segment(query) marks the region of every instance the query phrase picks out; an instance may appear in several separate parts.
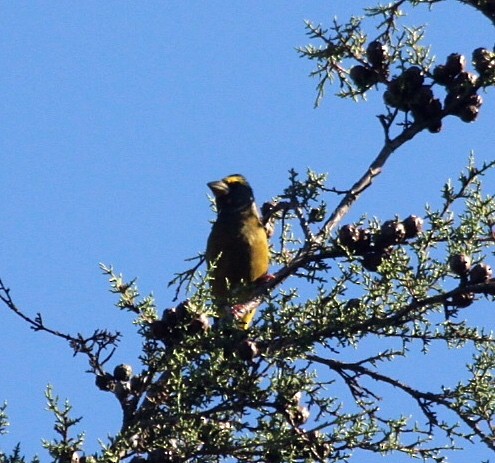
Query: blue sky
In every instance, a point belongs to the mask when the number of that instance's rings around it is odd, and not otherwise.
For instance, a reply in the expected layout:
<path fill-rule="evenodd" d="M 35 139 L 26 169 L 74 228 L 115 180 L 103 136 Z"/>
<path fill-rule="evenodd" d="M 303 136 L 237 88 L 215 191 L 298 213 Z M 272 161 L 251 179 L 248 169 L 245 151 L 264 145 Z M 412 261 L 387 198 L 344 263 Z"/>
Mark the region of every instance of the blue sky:
<path fill-rule="evenodd" d="M 130 278 L 136 276 L 143 295 L 153 291 L 160 309 L 172 305 L 173 290 L 166 286 L 174 272 L 188 268 L 184 260 L 203 250 L 212 217 L 205 183 L 239 171 L 248 177 L 260 203 L 280 193 L 287 183 L 288 169 L 329 171 L 329 184 L 344 189 L 357 179 L 380 148 L 384 138 L 375 115 L 382 111 L 381 95 L 370 93 L 368 104 L 340 100 L 329 95 L 318 110 L 313 108 L 316 81 L 307 77 L 313 64 L 299 58 L 294 48 L 307 44 L 303 19 L 329 24 L 334 14 L 343 20 L 367 2 L 279 1 L 58 2 L 36 1 L 3 2 L 0 7 L 0 99 L 0 186 L 3 200 L 0 204 L 0 276 L 11 289 L 16 303 L 29 314 L 42 313 L 47 324 L 63 331 L 88 333 L 98 327 L 122 331 L 125 337 L 114 361 L 136 364 L 139 342 L 131 324 L 132 316 L 118 312 L 97 263 L 110 264 Z M 119 408 L 112 396 L 96 390 L 82 357 L 73 358 L 66 344 L 45 334 L 31 332 L 22 321 L 2 308 L 0 399 L 9 401 L 10 434 L 2 438 L 0 448 L 7 450 L 20 440 L 28 456 L 42 452 L 38 439 L 52 436 L 52 417 L 45 410 L 43 391 L 48 382 L 62 398 L 70 398 L 76 414 L 85 415 L 81 428 L 87 431 L 87 450 L 97 449 L 97 439 L 119 428 Z M 493 92 L 488 93 L 477 124 L 466 124 L 450 117 L 439 135 L 422 134 L 397 153 L 368 193 L 361 199 L 345 223 L 365 213 L 385 219 L 398 215 L 421 214 L 425 203 L 440 205 L 439 192 L 445 179 L 457 176 L 472 149 L 480 160 L 493 158 L 495 109 Z M 431 24 L 427 35 L 440 61 L 453 51 L 469 54 L 475 47 L 494 45 L 494 31 L 489 22 L 469 8 L 445 1 L 428 13 L 425 7 L 416 11 L 408 24 Z M 437 365 L 429 373 L 448 383 L 450 372 Z M 487 451 L 479 446 L 470 453 L 472 462 L 487 456 Z M 494 326 L 487 306 L 481 322 Z"/>

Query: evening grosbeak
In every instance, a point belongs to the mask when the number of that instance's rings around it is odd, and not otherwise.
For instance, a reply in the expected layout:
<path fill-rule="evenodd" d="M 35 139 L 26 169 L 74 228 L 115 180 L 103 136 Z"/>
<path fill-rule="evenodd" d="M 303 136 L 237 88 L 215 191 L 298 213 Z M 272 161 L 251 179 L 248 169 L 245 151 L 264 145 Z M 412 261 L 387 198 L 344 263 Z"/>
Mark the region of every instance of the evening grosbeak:
<path fill-rule="evenodd" d="M 219 306 L 232 306 L 232 315 L 242 329 L 247 329 L 259 304 L 255 304 L 253 309 L 249 303 L 245 304 L 249 298 L 250 289 L 255 282 L 263 280 L 267 275 L 269 264 L 269 249 L 267 235 L 255 203 L 252 189 L 247 181 L 242 175 L 235 174 L 207 184 L 214 194 L 217 213 L 217 218 L 213 225 L 208 239 L 206 253 L 206 260 L 212 276 L 211 287 L 212 295 Z"/>

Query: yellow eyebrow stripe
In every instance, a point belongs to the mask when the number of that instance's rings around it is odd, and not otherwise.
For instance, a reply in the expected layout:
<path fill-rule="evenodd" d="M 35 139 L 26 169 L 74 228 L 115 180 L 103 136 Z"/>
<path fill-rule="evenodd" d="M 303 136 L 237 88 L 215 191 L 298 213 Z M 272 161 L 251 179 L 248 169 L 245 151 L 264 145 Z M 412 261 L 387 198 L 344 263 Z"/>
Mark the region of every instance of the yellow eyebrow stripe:
<path fill-rule="evenodd" d="M 228 184 L 238 183 L 245 184 L 247 183 L 245 179 L 242 175 L 233 175 L 225 178 L 223 181 Z"/>

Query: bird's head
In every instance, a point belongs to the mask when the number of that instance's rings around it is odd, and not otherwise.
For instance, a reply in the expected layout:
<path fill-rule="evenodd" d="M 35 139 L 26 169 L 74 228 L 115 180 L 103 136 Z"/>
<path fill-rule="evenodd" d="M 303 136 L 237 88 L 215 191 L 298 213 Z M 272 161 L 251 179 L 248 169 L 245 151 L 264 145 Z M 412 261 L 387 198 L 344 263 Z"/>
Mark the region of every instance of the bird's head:
<path fill-rule="evenodd" d="M 226 212 L 224 213 L 238 212 L 250 208 L 253 204 L 254 200 L 253 191 L 245 177 L 239 174 L 232 174 L 218 181 L 212 181 L 207 184 L 214 194 L 218 213 Z"/>

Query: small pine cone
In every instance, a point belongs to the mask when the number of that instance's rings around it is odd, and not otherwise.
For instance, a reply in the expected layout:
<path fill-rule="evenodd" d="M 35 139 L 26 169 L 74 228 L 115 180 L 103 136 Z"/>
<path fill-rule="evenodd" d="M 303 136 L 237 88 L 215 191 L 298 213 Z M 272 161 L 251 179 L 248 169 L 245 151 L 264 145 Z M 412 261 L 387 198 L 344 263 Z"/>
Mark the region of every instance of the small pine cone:
<path fill-rule="evenodd" d="M 470 95 L 465 99 L 465 101 L 467 105 L 471 105 L 476 107 L 479 108 L 482 106 L 483 102 L 483 98 L 479 95 L 475 93 L 476 94 Z"/>
<path fill-rule="evenodd" d="M 237 351 L 239 356 L 242 360 L 248 361 L 252 360 L 259 355 L 259 350 L 256 342 L 248 339 L 247 339 L 240 342 L 237 347 Z"/>
<path fill-rule="evenodd" d="M 131 378 L 133 373 L 131 365 L 121 364 L 117 366 L 116 366 L 113 373 L 114 378 L 118 381 L 129 381 Z"/>
<path fill-rule="evenodd" d="M 341 227 L 339 231 L 339 240 L 342 245 L 351 249 L 354 249 L 360 238 L 360 232 L 358 227 L 352 224 L 348 224 Z"/>
<path fill-rule="evenodd" d="M 354 311 L 359 309 L 361 305 L 361 303 L 360 299 L 356 298 L 351 298 L 346 302 L 345 307 L 346 310 Z"/>
<path fill-rule="evenodd" d="M 468 255 L 464 254 L 455 254 L 450 257 L 449 261 L 449 265 L 452 272 L 460 276 L 466 276 L 469 271 L 471 267 L 471 259 Z"/>
<path fill-rule="evenodd" d="M 361 262 L 363 267 L 367 270 L 375 273 L 382 262 L 384 257 L 384 253 L 382 252 L 371 252 L 364 254 L 364 255 Z"/>
<path fill-rule="evenodd" d="M 404 224 L 396 220 L 390 220 L 383 223 L 381 227 L 380 231 L 376 239 L 376 244 L 382 248 L 402 242 L 405 238 L 406 234 L 406 230 Z"/>
<path fill-rule="evenodd" d="M 368 67 L 361 65 L 355 65 L 350 70 L 350 76 L 353 81 L 359 90 L 363 91 L 367 89 L 378 82 L 378 74 L 372 69 Z"/>
<path fill-rule="evenodd" d="M 271 202 L 266 202 L 262 204 L 261 209 L 261 213 L 262 217 L 270 216 L 275 212 L 277 203 L 274 201 L 269 201 Z"/>
<path fill-rule="evenodd" d="M 495 53 L 481 47 L 474 50 L 472 56 L 473 63 L 474 67 L 479 74 L 483 78 L 492 76 L 495 71 Z"/>
<path fill-rule="evenodd" d="M 436 118 L 438 118 L 442 116 L 442 104 L 438 98 L 433 98 L 426 107 L 425 110 L 426 117 L 429 119 Z"/>
<path fill-rule="evenodd" d="M 175 307 L 168 309 L 164 310 L 163 314 L 162 315 L 162 320 L 166 327 L 170 329 L 174 328 L 179 324 L 180 320 L 179 314 L 177 312 Z"/>
<path fill-rule="evenodd" d="M 131 377 L 130 383 L 130 387 L 133 393 L 140 393 L 145 383 L 143 377 L 138 375 Z"/>
<path fill-rule="evenodd" d="M 424 85 L 419 88 L 411 99 L 410 107 L 415 120 L 416 121 L 420 121 L 432 118 L 437 116 L 437 114 L 434 114 L 438 103 L 440 103 L 440 110 L 441 108 L 441 104 L 438 100 L 433 98 L 433 93 L 430 87 Z"/>
<path fill-rule="evenodd" d="M 451 92 L 447 94 L 445 101 L 446 106 L 450 106 L 450 112 L 458 117 L 465 122 L 473 122 L 478 117 L 479 110 L 483 103 L 483 100 L 481 96 L 475 93 L 466 96 Z"/>
<path fill-rule="evenodd" d="M 475 88 L 477 84 L 478 78 L 475 74 L 468 72 L 464 71 L 457 75 L 449 88 L 450 92 L 455 93 L 453 94 L 463 95 L 475 93 L 476 89 Z"/>
<path fill-rule="evenodd" d="M 326 211 L 324 207 L 319 207 L 317 208 L 313 208 L 309 211 L 308 216 L 308 222 L 311 223 L 317 223 L 322 221 L 325 219 Z"/>
<path fill-rule="evenodd" d="M 451 74 L 447 68 L 443 65 L 437 65 L 433 70 L 433 79 L 439 84 L 444 86 L 448 86 L 452 85 L 455 75 Z"/>
<path fill-rule="evenodd" d="M 460 308 L 464 308 L 469 306 L 473 303 L 474 299 L 474 294 L 469 292 L 470 293 L 460 293 L 453 295 L 451 301 L 451 305 Z"/>
<path fill-rule="evenodd" d="M 371 236 L 369 230 L 358 227 L 352 224 L 347 224 L 342 227 L 339 231 L 339 239 L 341 244 L 346 247 L 353 251 L 358 253 L 362 253 L 370 249 L 371 241 Z"/>
<path fill-rule="evenodd" d="M 361 253 L 365 252 L 369 250 L 371 245 L 371 234 L 369 230 L 367 229 L 359 228 L 359 239 L 356 245 L 356 252 Z"/>
<path fill-rule="evenodd" d="M 301 426 L 306 423 L 310 416 L 310 413 L 308 408 L 301 405 L 299 405 L 293 410 L 289 410 L 289 414 L 295 426 L 297 427 Z"/>
<path fill-rule="evenodd" d="M 473 105 L 468 105 L 460 108 L 456 113 L 457 116 L 464 122 L 468 123 L 473 122 L 477 119 L 479 112 L 479 108 Z"/>
<path fill-rule="evenodd" d="M 382 68 L 386 67 L 389 59 L 387 47 L 380 42 L 375 40 L 369 43 L 366 52 L 367 58 L 369 63 L 375 68 Z"/>
<path fill-rule="evenodd" d="M 189 314 L 188 309 L 189 300 L 185 300 L 181 302 L 172 310 L 174 310 L 179 321 L 180 322 L 184 320 Z"/>
<path fill-rule="evenodd" d="M 416 105 L 421 107 L 426 106 L 430 103 L 434 96 L 431 87 L 426 85 L 422 85 L 422 86 L 418 88 L 414 95 L 411 101 L 411 105 Z"/>
<path fill-rule="evenodd" d="M 447 58 L 445 65 L 445 67 L 448 73 L 454 76 L 458 75 L 465 70 L 466 63 L 466 59 L 464 56 L 457 53 L 451 53 Z"/>
<path fill-rule="evenodd" d="M 413 238 L 417 236 L 423 229 L 423 218 L 413 215 L 411 215 L 405 219 L 402 223 L 405 229 L 405 239 Z"/>
<path fill-rule="evenodd" d="M 383 99 L 386 105 L 403 111 L 407 111 L 409 108 L 409 106 L 405 104 L 400 94 L 395 92 L 394 91 L 389 89 L 385 91 L 383 95 Z"/>
<path fill-rule="evenodd" d="M 165 338 L 169 332 L 167 327 L 165 323 L 161 320 L 155 320 L 150 324 L 150 328 L 151 336 L 154 339 L 161 340 Z"/>
<path fill-rule="evenodd" d="M 187 318 L 189 314 L 187 310 L 187 305 L 188 301 L 185 301 L 172 308 L 164 310 L 162 317 L 162 320 L 168 329 L 173 329 L 177 327 Z"/>
<path fill-rule="evenodd" d="M 469 275 L 469 280 L 471 284 L 483 283 L 488 281 L 492 276 L 493 273 L 490 265 L 484 263 L 480 263 L 471 268 Z"/>
<path fill-rule="evenodd" d="M 417 66 L 411 66 L 402 72 L 400 78 L 404 83 L 407 89 L 408 93 L 412 93 L 418 89 L 423 85 L 424 81 L 424 77 L 422 69 Z"/>
<path fill-rule="evenodd" d="M 388 87 L 384 94 L 383 98 L 385 103 L 390 106 L 398 109 L 402 111 L 408 111 L 410 108 L 409 102 L 410 98 L 408 91 L 408 87 L 405 79 L 402 75 L 392 80 L 388 83 Z"/>
<path fill-rule="evenodd" d="M 208 331 L 210 327 L 210 323 L 208 317 L 204 314 L 202 314 L 192 320 L 189 325 L 189 332 L 192 334 L 203 333 Z"/>
<path fill-rule="evenodd" d="M 96 375 L 95 380 L 95 384 L 100 390 L 107 391 L 113 391 L 115 390 L 116 382 L 113 376 L 108 373 L 107 373 L 103 375 Z"/>
<path fill-rule="evenodd" d="M 427 128 L 430 133 L 438 133 L 441 131 L 442 127 L 442 122 L 441 120 L 437 120 L 428 125 L 428 127 Z"/>

